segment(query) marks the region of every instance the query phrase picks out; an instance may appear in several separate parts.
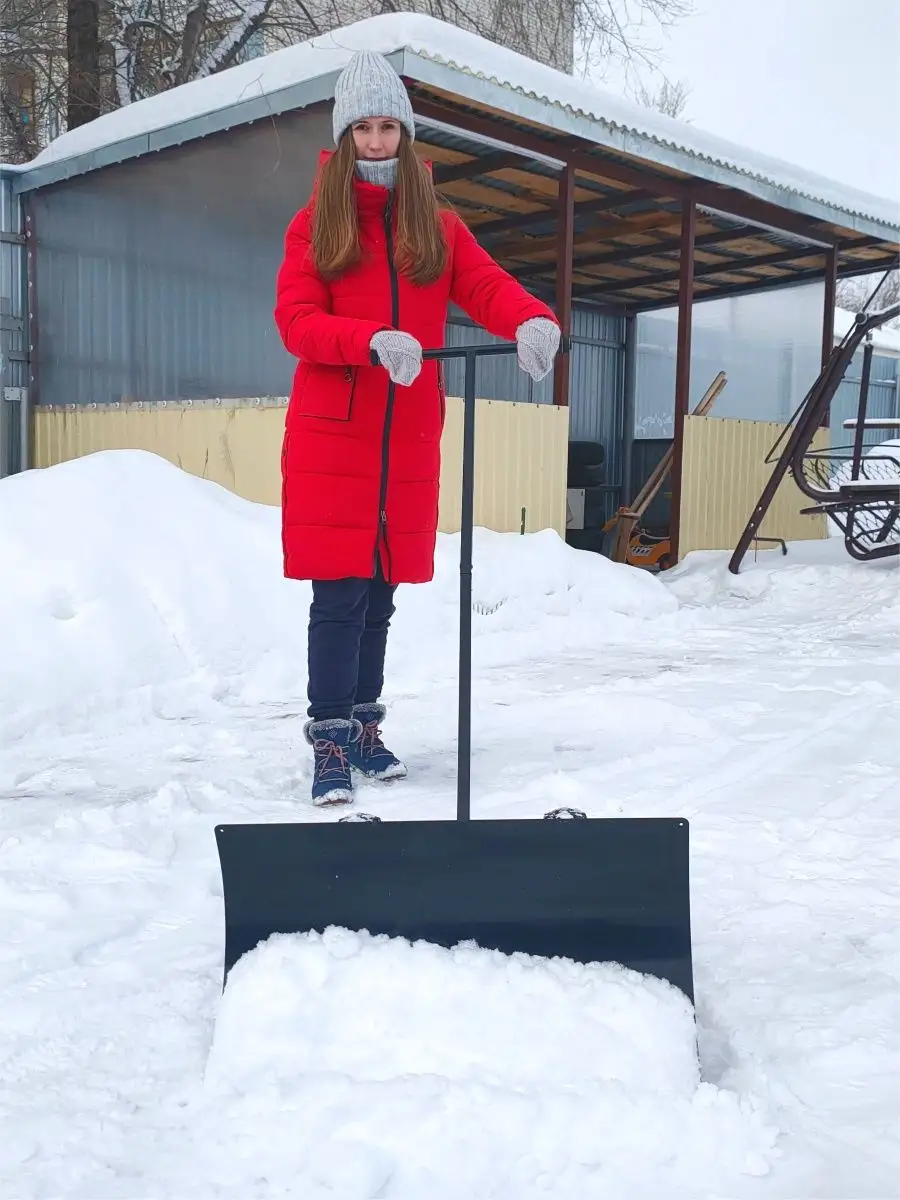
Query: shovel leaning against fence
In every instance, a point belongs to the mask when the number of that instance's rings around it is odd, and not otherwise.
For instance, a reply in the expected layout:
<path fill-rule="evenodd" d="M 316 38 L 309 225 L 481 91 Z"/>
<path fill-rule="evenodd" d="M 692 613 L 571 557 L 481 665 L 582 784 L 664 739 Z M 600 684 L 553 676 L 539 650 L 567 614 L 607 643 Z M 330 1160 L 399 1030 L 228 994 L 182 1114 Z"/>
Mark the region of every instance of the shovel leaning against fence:
<path fill-rule="evenodd" d="M 631 505 L 620 507 L 604 525 L 603 532 L 608 534 L 615 528 L 610 553 L 611 560 L 623 563 L 630 560 L 629 550 L 636 538 L 640 536 L 640 521 L 660 490 L 671 470 L 674 459 L 674 446 L 669 446 L 646 482 L 640 490 Z M 727 374 L 723 371 L 719 371 L 709 388 L 693 410 L 691 416 L 706 416 L 727 384 Z M 661 567 L 665 558 L 665 547 L 655 558 Z M 634 565 L 645 565 L 636 560 Z"/>

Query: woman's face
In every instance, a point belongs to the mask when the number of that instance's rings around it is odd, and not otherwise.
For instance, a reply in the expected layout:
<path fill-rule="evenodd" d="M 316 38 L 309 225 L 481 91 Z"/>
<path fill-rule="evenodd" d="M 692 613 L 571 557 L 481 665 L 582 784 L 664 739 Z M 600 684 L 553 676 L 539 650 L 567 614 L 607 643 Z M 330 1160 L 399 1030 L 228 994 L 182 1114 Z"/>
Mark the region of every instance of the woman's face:
<path fill-rule="evenodd" d="M 397 158 L 401 134 L 401 124 L 393 118 L 376 117 L 356 122 L 352 127 L 352 131 L 357 158 L 374 160 Z"/>

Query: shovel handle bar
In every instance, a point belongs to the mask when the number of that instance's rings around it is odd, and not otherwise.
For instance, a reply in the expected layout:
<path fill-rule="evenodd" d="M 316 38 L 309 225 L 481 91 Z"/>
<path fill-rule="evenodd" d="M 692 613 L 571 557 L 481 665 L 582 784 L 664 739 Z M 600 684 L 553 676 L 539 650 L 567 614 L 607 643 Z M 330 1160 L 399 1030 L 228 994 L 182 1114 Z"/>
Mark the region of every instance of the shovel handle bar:
<path fill-rule="evenodd" d="M 517 353 L 518 347 L 516 343 L 503 342 L 492 344 L 454 347 L 449 346 L 423 350 L 422 357 L 424 362 L 432 360 L 441 361 L 473 357 L 499 356 Z M 571 335 L 561 335 L 558 355 L 570 354 L 571 350 Z M 381 365 L 376 351 L 372 350 L 370 354 L 371 365 L 376 366 Z"/>
<path fill-rule="evenodd" d="M 459 685 L 457 796 L 457 821 L 470 821 L 471 793 L 472 594 L 474 505 L 475 390 L 476 365 L 479 358 L 516 354 L 519 348 L 515 342 L 423 349 L 422 360 L 465 360 L 461 526 L 460 538 Z M 570 354 L 571 338 L 563 334 L 557 355 Z M 371 351 L 372 366 L 380 365 L 376 351 Z"/>

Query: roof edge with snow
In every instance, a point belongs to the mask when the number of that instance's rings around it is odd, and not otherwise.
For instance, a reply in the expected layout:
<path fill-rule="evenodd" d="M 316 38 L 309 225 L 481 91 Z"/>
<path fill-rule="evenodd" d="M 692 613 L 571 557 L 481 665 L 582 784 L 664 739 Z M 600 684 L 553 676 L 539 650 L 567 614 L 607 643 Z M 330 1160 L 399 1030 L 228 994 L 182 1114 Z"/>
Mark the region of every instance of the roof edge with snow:
<path fill-rule="evenodd" d="M 230 128 L 331 99 L 337 75 L 357 48 L 370 48 L 387 55 L 398 72 L 427 87 L 438 87 L 480 106 L 488 106 L 559 133 L 570 134 L 615 153 L 631 156 L 754 196 L 787 209 L 894 243 L 900 236 L 900 202 L 877 197 L 694 128 L 429 16 L 390 13 L 367 19 L 118 110 L 57 138 L 18 175 L 16 191 L 30 190 Z"/>

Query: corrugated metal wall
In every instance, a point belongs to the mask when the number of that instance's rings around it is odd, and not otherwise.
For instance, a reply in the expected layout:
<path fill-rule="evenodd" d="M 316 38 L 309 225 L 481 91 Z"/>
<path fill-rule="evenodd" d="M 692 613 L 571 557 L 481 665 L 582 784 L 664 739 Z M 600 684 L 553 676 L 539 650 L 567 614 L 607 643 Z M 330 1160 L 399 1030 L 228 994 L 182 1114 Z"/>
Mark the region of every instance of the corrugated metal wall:
<path fill-rule="evenodd" d="M 900 418 L 900 360 L 873 353 L 866 413 L 867 419 L 884 418 Z M 856 418 L 859 406 L 863 351 L 858 350 L 835 396 L 831 410 L 831 443 L 833 447 L 853 445 L 854 431 L 842 429 L 843 420 Z M 900 437 L 900 430 L 869 430 L 864 433 L 864 445 L 870 447 L 892 438 Z"/>
<path fill-rule="evenodd" d="M 285 227 L 311 191 L 319 147 L 331 143 L 327 114 L 291 114 L 86 175 L 32 194 L 37 247 L 36 300 L 41 337 L 38 403 L 108 403 L 138 397 L 148 400 L 285 395 L 289 389 L 294 363 L 283 347 L 272 320 L 275 276 L 282 256 Z"/>
<path fill-rule="evenodd" d="M 735 546 L 772 470 L 771 464 L 766 462 L 767 453 L 786 427 L 782 424 L 752 420 L 691 416 L 685 420 L 683 474 L 679 543 L 680 558 L 695 550 L 727 550 Z M 782 482 L 760 530 L 761 536 L 780 537 L 787 541 L 824 538 L 828 533 L 824 516 L 802 515 L 800 510 L 811 504 L 789 475 Z M 813 448 L 824 449 L 828 446 L 828 432 L 821 429 L 813 442 Z"/>
<path fill-rule="evenodd" d="M 18 392 L 28 386 L 28 328 L 25 277 L 25 252 L 19 204 L 13 194 L 12 183 L 14 176 L 0 169 L 0 478 L 20 469 L 22 432 L 20 424 L 25 407 L 19 402 Z"/>
<path fill-rule="evenodd" d="M 160 400 L 276 396 L 288 393 L 294 366 L 273 325 L 274 280 L 282 254 L 284 229 L 311 190 L 318 150 L 332 139 L 327 114 L 295 113 L 84 176 L 36 193 L 33 199 L 37 245 L 37 303 L 41 333 L 39 404 L 116 403 L 128 399 Z M 583 308 L 574 314 L 569 420 L 572 438 L 599 440 L 606 449 L 609 481 L 620 482 L 623 411 L 624 320 Z M 552 402 L 552 379 L 533 385 L 511 359 L 494 358 L 479 365 L 478 394 L 484 398 L 540 403 Z M 493 340 L 456 313 L 447 332 L 451 345 Z M 462 364 L 447 365 L 448 391 L 462 394 Z"/>
<path fill-rule="evenodd" d="M 281 500 L 280 460 L 286 402 L 217 404 L 210 402 L 58 408 L 42 405 L 35 409 L 33 464 L 42 468 L 98 451 L 117 449 L 142 449 L 159 455 L 187 471 L 218 483 L 248 500 L 278 506 Z M 475 523 L 502 532 L 520 532 L 524 515 L 526 533 L 551 528 L 564 535 L 568 416 L 566 408 L 479 400 L 476 411 Z M 440 527 L 443 532 L 457 532 L 460 528 L 463 407 L 459 399 L 449 396 L 442 445 Z"/>
<path fill-rule="evenodd" d="M 573 310 L 569 405 L 569 435 L 572 440 L 598 441 L 604 446 L 607 465 L 607 478 L 614 483 L 620 482 L 624 411 L 624 319 L 591 308 L 577 307 Z M 477 395 L 487 398 L 552 404 L 553 389 L 552 376 L 536 384 L 516 366 L 515 356 L 484 359 L 478 366 Z M 477 345 L 496 341 L 458 312 L 453 312 L 446 339 L 450 345 Z M 447 390 L 462 395 L 464 369 L 462 363 L 449 363 L 446 370 Z"/>

